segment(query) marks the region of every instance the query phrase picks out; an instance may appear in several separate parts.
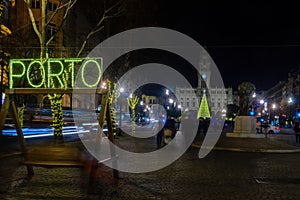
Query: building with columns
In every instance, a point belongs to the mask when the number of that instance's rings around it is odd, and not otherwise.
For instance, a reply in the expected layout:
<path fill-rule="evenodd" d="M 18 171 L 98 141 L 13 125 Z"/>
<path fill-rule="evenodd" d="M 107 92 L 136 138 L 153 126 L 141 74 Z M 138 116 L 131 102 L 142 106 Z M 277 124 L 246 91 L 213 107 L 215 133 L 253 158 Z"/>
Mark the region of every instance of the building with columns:
<path fill-rule="evenodd" d="M 198 88 L 190 88 L 176 87 L 176 96 L 178 97 L 178 101 L 181 105 L 183 110 L 187 110 L 198 111 L 202 96 L 204 92 L 206 93 L 210 111 L 212 115 L 220 116 L 224 116 L 226 112 L 227 106 L 228 104 L 239 103 L 234 101 L 234 94 L 232 88 L 223 88 L 215 87 L 211 85 L 211 77 L 212 73 L 211 70 L 211 66 L 213 63 L 212 59 L 206 54 L 202 54 L 199 60 L 199 64 L 200 72 L 198 75 Z M 195 97 L 196 94 L 196 99 Z"/>

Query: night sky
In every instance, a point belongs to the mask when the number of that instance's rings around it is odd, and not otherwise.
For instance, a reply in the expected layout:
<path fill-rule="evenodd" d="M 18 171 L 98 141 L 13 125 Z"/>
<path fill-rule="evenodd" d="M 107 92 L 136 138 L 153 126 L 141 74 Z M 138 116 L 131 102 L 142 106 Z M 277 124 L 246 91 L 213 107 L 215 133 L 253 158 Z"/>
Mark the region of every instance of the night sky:
<path fill-rule="evenodd" d="M 244 81 L 250 81 L 256 85 L 257 90 L 265 90 L 275 85 L 280 81 L 285 81 L 291 69 L 300 66 L 300 22 L 299 7 L 296 2 L 288 1 L 254 0 L 239 0 L 235 1 L 209 0 L 185 1 L 163 0 L 128 0 L 127 3 L 131 4 L 131 11 L 132 13 L 128 12 L 120 18 L 129 20 L 127 22 L 115 20 L 111 25 L 111 34 L 115 34 L 135 27 L 154 26 L 169 28 L 184 33 L 197 41 L 207 50 L 219 69 L 224 80 L 225 86 L 237 89 L 237 85 Z M 183 70 L 190 79 L 192 83 L 197 83 L 194 71 Z"/>
<path fill-rule="evenodd" d="M 147 3 L 149 15 L 153 14 L 154 25 L 173 29 L 181 32 L 191 37 L 200 43 L 208 52 L 215 62 L 221 73 L 226 86 L 232 86 L 235 90 L 238 84 L 244 81 L 248 81 L 253 82 L 256 86 L 257 90 L 264 90 L 273 86 L 278 82 L 287 79 L 287 75 L 290 70 L 300 65 L 300 18 L 298 9 L 299 7 L 287 1 L 281 1 L 277 3 L 274 1 L 243 0 L 235 1 L 218 1 L 214 0 L 196 1 L 187 1 L 151 0 L 151 4 Z"/>

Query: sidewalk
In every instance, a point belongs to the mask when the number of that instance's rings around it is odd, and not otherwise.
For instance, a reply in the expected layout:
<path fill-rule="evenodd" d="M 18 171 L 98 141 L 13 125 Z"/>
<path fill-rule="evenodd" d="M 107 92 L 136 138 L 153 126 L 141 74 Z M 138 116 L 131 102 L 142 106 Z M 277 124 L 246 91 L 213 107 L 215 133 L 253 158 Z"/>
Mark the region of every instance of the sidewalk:
<path fill-rule="evenodd" d="M 233 151 L 244 152 L 255 152 L 278 153 L 295 153 L 300 152 L 300 146 L 295 143 L 295 134 L 268 134 L 268 138 L 237 138 L 227 137 L 222 134 L 215 146 L 214 145 L 213 150 Z M 0 145 L 0 159 L 4 159 L 11 156 L 17 156 L 21 154 L 19 144 L 17 137 L 4 137 Z M 39 138 L 27 140 L 28 145 L 37 141 L 42 142 L 49 143 L 49 136 L 44 138 Z M 66 143 L 75 142 L 80 143 L 79 137 L 78 139 L 76 135 L 72 136 L 69 136 L 64 139 Z M 201 148 L 203 140 L 203 136 L 197 139 L 193 142 L 192 147 L 197 148 Z M 126 142 L 122 145 L 127 145 L 127 135 L 119 137 L 118 136 L 117 143 L 122 142 Z"/>
<path fill-rule="evenodd" d="M 277 153 L 295 153 L 300 152 L 300 146 L 295 143 L 295 136 L 292 134 L 288 135 L 274 134 L 268 134 L 268 138 L 235 138 L 231 137 L 221 136 L 216 144 L 213 148 L 213 150 L 237 151 L 240 152 L 256 152 Z M 200 148 L 202 144 L 202 140 L 197 140 L 191 145 L 196 148 Z"/>

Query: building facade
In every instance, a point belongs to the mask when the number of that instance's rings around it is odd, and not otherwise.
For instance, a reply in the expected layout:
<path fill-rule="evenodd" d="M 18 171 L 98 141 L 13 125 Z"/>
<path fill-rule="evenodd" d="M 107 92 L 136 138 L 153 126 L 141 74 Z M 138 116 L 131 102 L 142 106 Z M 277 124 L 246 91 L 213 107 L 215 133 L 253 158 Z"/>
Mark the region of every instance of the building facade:
<path fill-rule="evenodd" d="M 48 49 L 49 57 L 62 57 L 64 53 L 63 40 L 63 32 L 59 30 L 63 20 L 64 9 L 58 9 L 61 2 L 60 0 L 51 0 L 47 1 L 47 5 L 42 5 L 44 1 L 38 0 L 31 0 L 31 10 L 34 17 L 34 22 L 38 30 L 42 33 L 42 8 L 45 6 L 46 8 L 46 23 L 45 32 L 46 46 Z M 20 42 L 24 40 L 27 49 L 31 51 L 31 55 L 24 55 L 32 58 L 39 57 L 39 53 L 40 49 L 38 47 L 40 46 L 38 38 L 35 33 L 33 27 L 32 22 L 29 15 L 28 7 L 24 1 L 16 1 L 15 5 L 11 11 L 11 25 L 12 31 L 14 35 Z M 51 37 L 53 37 L 50 42 L 48 42 Z"/>
<path fill-rule="evenodd" d="M 288 76 L 287 80 L 278 82 L 276 85 L 269 89 L 264 92 L 262 96 L 268 103 L 268 108 L 270 116 L 271 118 L 275 116 L 281 119 L 281 118 L 285 120 L 295 120 L 296 110 L 300 108 L 300 67 L 296 67 L 298 68 L 293 68 L 288 75 Z"/>
<path fill-rule="evenodd" d="M 41 34 L 44 33 L 45 39 L 45 45 L 47 49 L 48 56 L 51 58 L 57 58 L 64 57 L 64 53 L 65 51 L 63 43 L 63 31 L 59 31 L 63 22 L 64 9 L 59 9 L 64 1 L 56 0 L 48 0 L 46 5 L 42 5 L 44 1 L 40 0 L 30 0 L 30 9 L 32 13 L 34 20 L 34 24 L 30 17 L 30 13 L 27 4 L 22 0 L 20 1 L 15 1 L 15 6 L 11 10 L 10 26 L 12 31 L 12 35 L 14 39 L 9 50 L 11 52 L 12 58 L 39 58 L 41 50 L 40 46 L 40 42 L 38 37 L 34 30 L 34 25 Z M 47 95 L 39 95 L 35 96 L 31 96 L 28 101 L 32 104 L 36 104 L 40 107 L 47 105 L 49 106 L 50 103 Z M 65 95 L 63 99 L 63 106 L 70 106 L 71 102 L 69 95 Z M 45 27 L 43 30 L 42 21 L 43 15 L 42 8 L 45 8 Z"/>
<path fill-rule="evenodd" d="M 211 67 L 213 64 L 213 62 L 209 55 L 202 53 L 199 60 L 198 87 L 196 88 L 188 88 L 176 87 L 176 96 L 178 97 L 178 101 L 181 105 L 183 110 L 189 110 L 198 111 L 203 93 L 207 94 L 206 95 L 210 110 L 212 116 L 224 116 L 226 112 L 227 106 L 229 104 L 233 104 L 233 103 L 237 104 L 238 99 L 234 97 L 233 88 L 224 88 L 216 87 L 211 85 L 211 74 L 212 76 Z"/>

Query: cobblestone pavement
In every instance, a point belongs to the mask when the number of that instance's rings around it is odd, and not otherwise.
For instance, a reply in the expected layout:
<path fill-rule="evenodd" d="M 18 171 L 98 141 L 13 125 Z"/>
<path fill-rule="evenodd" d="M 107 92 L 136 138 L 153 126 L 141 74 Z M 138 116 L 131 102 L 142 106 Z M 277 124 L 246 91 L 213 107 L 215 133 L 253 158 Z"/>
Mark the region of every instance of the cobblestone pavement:
<path fill-rule="evenodd" d="M 50 169 L 35 167 L 35 175 L 29 179 L 25 167 L 18 164 L 20 157 L 16 156 L 7 157 L 0 159 L 0 199 L 54 199 L 120 199 L 124 200 L 147 199 L 200 199 L 272 199 L 299 199 L 300 195 L 300 153 L 291 153 L 287 154 L 277 153 L 255 153 L 220 151 L 212 151 L 208 156 L 203 159 L 198 158 L 198 148 L 191 148 L 185 154 L 172 164 L 165 168 L 154 172 L 141 174 L 119 173 L 120 178 L 116 181 L 113 180 L 112 170 L 102 165 L 99 166 L 95 188 L 95 194 L 86 194 L 87 176 L 87 172 L 78 169 L 62 168 L 52 168 Z M 134 148 L 150 151 L 156 148 L 154 138 L 150 138 L 136 141 L 132 141 L 124 136 L 117 140 L 124 148 L 132 146 L 132 142 L 136 142 Z"/>

